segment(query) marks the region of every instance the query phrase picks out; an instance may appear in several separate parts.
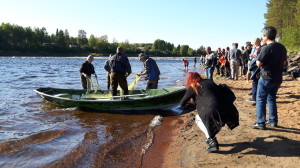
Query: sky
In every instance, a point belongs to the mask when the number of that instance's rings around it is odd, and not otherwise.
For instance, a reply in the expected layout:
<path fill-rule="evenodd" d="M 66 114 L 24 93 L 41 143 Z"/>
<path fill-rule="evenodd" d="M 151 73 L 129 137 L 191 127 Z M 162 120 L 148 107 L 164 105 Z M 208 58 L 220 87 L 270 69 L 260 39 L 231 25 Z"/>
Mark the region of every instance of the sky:
<path fill-rule="evenodd" d="M 225 48 L 235 42 L 239 43 L 239 46 L 245 45 L 245 42 L 252 41 L 257 37 L 261 37 L 261 32 L 265 22 L 264 15 L 267 11 L 266 4 L 268 0 L 0 0 L 0 23 L 9 23 L 25 27 L 38 28 L 45 27 L 49 34 L 55 33 L 56 29 L 69 31 L 70 36 L 77 37 L 79 30 L 84 30 L 87 34 L 88 39 L 91 34 L 97 37 L 107 35 L 109 42 L 115 41 L 120 42 L 130 41 L 128 43 L 153 43 L 157 38 L 176 45 L 188 45 L 195 50 L 201 46 L 205 47 L 210 46 L 215 51 L 218 47 Z"/>

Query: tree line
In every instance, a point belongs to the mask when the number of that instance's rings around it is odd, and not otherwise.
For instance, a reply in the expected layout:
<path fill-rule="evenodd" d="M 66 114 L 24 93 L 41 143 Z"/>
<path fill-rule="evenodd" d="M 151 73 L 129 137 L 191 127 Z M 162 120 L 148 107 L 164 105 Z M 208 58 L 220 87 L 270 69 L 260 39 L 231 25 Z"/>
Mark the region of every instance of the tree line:
<path fill-rule="evenodd" d="M 267 5 L 266 3 L 267 9 L 267 13 L 264 14 L 266 20 L 265 25 L 268 26 L 273 26 L 277 29 L 278 33 L 279 42 L 283 44 L 288 48 L 296 49 L 300 48 L 300 0 L 268 0 Z"/>
<path fill-rule="evenodd" d="M 135 55 L 141 52 L 144 52 L 150 55 L 159 56 L 184 56 L 205 55 L 205 48 L 201 45 L 196 51 L 187 45 L 181 45 L 175 46 L 171 43 L 160 39 L 155 40 L 153 43 L 140 43 L 130 44 L 128 40 L 119 43 L 115 39 L 109 44 L 107 35 L 96 37 L 92 33 L 88 39 L 87 34 L 84 30 L 79 30 L 77 37 L 70 36 L 68 30 L 63 30 L 57 29 L 55 34 L 49 34 L 45 27 L 39 28 L 24 27 L 8 23 L 2 23 L 0 27 L 0 55 L 19 52 L 20 54 L 24 54 L 28 53 L 30 55 L 38 54 L 49 55 L 55 54 L 62 55 L 67 55 L 90 54 L 107 56 L 107 55 L 115 53 L 117 47 L 119 46 L 124 48 L 127 55 Z"/>

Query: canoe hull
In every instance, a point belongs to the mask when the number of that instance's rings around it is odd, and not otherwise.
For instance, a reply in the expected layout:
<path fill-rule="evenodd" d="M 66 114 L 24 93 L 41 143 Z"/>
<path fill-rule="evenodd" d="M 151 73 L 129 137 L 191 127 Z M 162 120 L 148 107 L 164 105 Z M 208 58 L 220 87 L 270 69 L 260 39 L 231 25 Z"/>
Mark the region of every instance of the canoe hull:
<path fill-rule="evenodd" d="M 50 88 L 41 88 L 34 90 L 39 95 L 45 100 L 53 104 L 65 107 L 76 107 L 93 110 L 102 111 L 115 111 L 138 110 L 164 110 L 172 108 L 178 105 L 186 90 L 182 87 L 180 88 L 176 88 L 167 92 L 166 94 L 146 96 L 141 98 L 122 98 L 111 100 L 103 99 L 105 100 L 97 99 L 85 100 L 78 98 L 85 93 L 85 90 L 73 90 Z M 73 96 L 72 98 L 66 97 L 54 96 L 58 94 L 69 94 Z M 145 93 L 149 92 L 145 90 L 141 92 L 135 90 L 135 93 Z M 150 92 L 156 92 L 155 88 Z M 158 88 L 157 92 L 161 92 Z M 77 97 L 73 95 L 77 95 Z"/>

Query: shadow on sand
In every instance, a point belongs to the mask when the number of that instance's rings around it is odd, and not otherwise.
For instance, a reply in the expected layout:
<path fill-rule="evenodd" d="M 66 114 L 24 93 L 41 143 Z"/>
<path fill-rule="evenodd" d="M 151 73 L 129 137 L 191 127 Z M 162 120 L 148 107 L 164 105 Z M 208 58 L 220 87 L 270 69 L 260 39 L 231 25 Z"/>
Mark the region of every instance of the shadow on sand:
<path fill-rule="evenodd" d="M 269 136 L 267 137 L 260 137 L 256 138 L 253 142 L 244 142 L 229 144 L 220 144 L 221 147 L 232 147 L 231 149 L 227 151 L 223 150 L 218 151 L 217 153 L 222 154 L 235 154 L 237 153 L 248 154 L 263 155 L 273 157 L 299 157 L 300 155 L 300 141 L 293 140 L 282 136 Z M 298 129 L 291 128 L 279 127 L 284 129 L 274 129 L 274 130 L 283 132 L 287 132 L 291 133 L 300 134 L 300 130 Z"/>

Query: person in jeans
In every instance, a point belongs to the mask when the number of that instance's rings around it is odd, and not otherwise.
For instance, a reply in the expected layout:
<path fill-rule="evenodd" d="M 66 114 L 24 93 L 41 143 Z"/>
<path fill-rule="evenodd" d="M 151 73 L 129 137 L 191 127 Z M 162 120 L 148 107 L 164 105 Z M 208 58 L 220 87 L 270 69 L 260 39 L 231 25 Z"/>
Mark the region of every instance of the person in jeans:
<path fill-rule="evenodd" d="M 206 78 L 209 79 L 213 80 L 213 76 L 215 61 L 215 56 L 214 52 L 211 51 L 211 47 L 207 47 L 206 49 L 206 53 L 207 53 L 205 58 L 205 62 L 204 64 L 206 72 Z"/>
<path fill-rule="evenodd" d="M 128 87 L 127 78 L 131 73 L 131 66 L 128 59 L 124 54 L 123 56 L 123 48 L 119 47 L 118 47 L 115 55 L 111 56 L 111 57 L 109 60 L 110 77 L 112 91 L 112 95 L 115 96 L 117 95 L 117 90 L 119 84 L 120 86 L 124 95 L 128 95 Z"/>
<path fill-rule="evenodd" d="M 242 54 L 241 50 L 238 49 L 238 43 L 233 43 L 232 46 L 232 48 L 229 53 L 230 53 L 230 61 L 231 75 L 231 79 L 236 80 L 238 80 L 238 73 L 239 67 L 240 57 Z"/>
<path fill-rule="evenodd" d="M 261 52 L 257 57 L 256 65 L 260 68 L 260 78 L 258 82 L 257 90 L 256 103 L 256 116 L 257 120 L 253 127 L 255 129 L 260 129 L 262 130 L 266 128 L 266 104 L 268 104 L 269 119 L 268 123 L 269 123 L 271 127 L 277 127 L 278 120 L 276 99 L 276 95 L 279 88 L 282 82 L 282 76 L 283 70 L 287 63 L 287 51 L 285 47 L 281 44 L 275 41 L 277 31 L 273 26 L 268 26 L 262 29 L 262 41 L 268 45 L 261 48 Z"/>
<path fill-rule="evenodd" d="M 145 54 L 144 53 L 140 53 L 139 56 L 139 60 L 143 62 L 144 64 L 144 70 L 140 73 L 136 75 L 140 76 L 143 75 L 147 75 L 146 77 L 147 81 L 147 85 L 146 89 L 157 89 L 158 87 L 158 83 L 160 72 L 160 71 L 155 61 L 156 60 L 154 60 Z"/>

